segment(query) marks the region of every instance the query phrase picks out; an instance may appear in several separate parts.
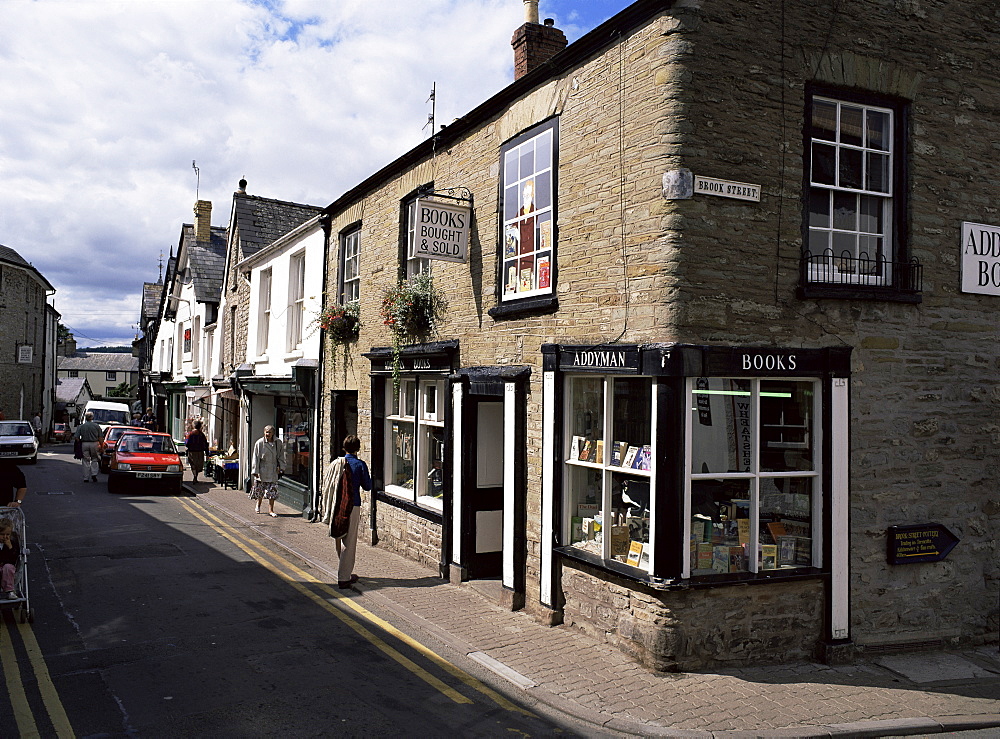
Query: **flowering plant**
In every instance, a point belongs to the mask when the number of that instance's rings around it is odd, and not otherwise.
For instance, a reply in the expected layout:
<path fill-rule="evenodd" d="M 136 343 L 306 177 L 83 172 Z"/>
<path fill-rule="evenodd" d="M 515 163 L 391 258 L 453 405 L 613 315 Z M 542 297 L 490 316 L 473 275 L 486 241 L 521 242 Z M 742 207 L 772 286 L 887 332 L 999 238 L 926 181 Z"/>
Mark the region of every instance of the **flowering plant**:
<path fill-rule="evenodd" d="M 342 345 L 358 340 L 361 325 L 360 320 L 360 309 L 358 301 L 351 301 L 344 305 L 335 305 L 326 308 L 319 313 L 316 319 L 318 326 L 326 333 L 326 337 L 333 346 Z"/>
<path fill-rule="evenodd" d="M 399 384 L 400 350 L 404 343 L 424 340 L 436 332 L 438 322 L 443 316 L 447 304 L 442 294 L 435 289 L 430 272 L 423 272 L 413 276 L 389 289 L 384 293 L 380 315 L 392 334 L 393 350 L 393 373 L 394 387 L 398 393 Z"/>

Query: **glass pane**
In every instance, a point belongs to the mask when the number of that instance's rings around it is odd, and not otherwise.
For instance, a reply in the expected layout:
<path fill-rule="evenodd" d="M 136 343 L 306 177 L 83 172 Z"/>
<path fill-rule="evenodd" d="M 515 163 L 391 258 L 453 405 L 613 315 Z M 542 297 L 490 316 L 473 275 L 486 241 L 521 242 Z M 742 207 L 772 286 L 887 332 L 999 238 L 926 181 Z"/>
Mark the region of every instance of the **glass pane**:
<path fill-rule="evenodd" d="M 552 246 L 552 225 L 551 212 L 537 216 L 537 228 L 538 232 L 537 249 L 542 250 L 549 250 Z"/>
<path fill-rule="evenodd" d="M 504 294 L 514 294 L 517 290 L 517 265 L 516 261 L 509 261 L 504 263 Z"/>
<path fill-rule="evenodd" d="M 596 462 L 598 440 L 603 441 L 604 384 L 602 378 L 575 377 L 570 380 L 570 436 L 567 458 L 583 461 Z"/>
<path fill-rule="evenodd" d="M 887 113 L 869 110 L 867 113 L 867 139 L 866 143 L 867 147 L 883 151 L 889 151 L 889 129 L 890 115 Z"/>
<path fill-rule="evenodd" d="M 856 256 L 857 246 L 857 238 L 856 234 L 833 232 L 833 253 L 835 257 L 840 258 L 852 259 Z M 845 272 L 854 271 L 854 267 L 849 263 L 842 265 L 838 263 L 838 270 Z"/>
<path fill-rule="evenodd" d="M 812 122 L 811 137 L 829 141 L 836 141 L 836 116 L 837 108 L 836 104 L 822 101 L 814 101 L 812 113 Z"/>
<path fill-rule="evenodd" d="M 865 236 L 859 236 L 859 256 L 861 261 L 859 267 L 860 274 L 873 275 L 881 274 L 883 259 L 882 249 L 883 239 L 877 237 Z"/>
<path fill-rule="evenodd" d="M 533 257 L 529 256 L 521 259 L 518 264 L 518 292 L 526 292 L 534 290 L 536 286 L 535 275 L 535 265 Z"/>
<path fill-rule="evenodd" d="M 760 381 L 760 470 L 765 471 L 800 471 L 813 469 L 814 440 L 812 412 L 815 386 L 810 382 L 776 381 Z"/>
<path fill-rule="evenodd" d="M 847 188 L 861 189 L 863 180 L 862 177 L 862 152 L 858 150 L 842 148 L 839 151 L 840 155 L 839 166 L 839 186 Z"/>
<path fill-rule="evenodd" d="M 551 288 L 552 271 L 551 258 L 550 252 L 539 254 L 537 261 L 537 288 L 540 290 Z"/>
<path fill-rule="evenodd" d="M 821 255 L 829 249 L 830 243 L 830 231 L 819 231 L 811 229 L 809 232 L 809 241 L 808 248 L 811 255 L 816 256 Z"/>
<path fill-rule="evenodd" d="M 550 130 L 538 136 L 535 140 L 536 153 L 535 157 L 536 167 L 536 171 L 552 167 L 552 131 Z"/>
<path fill-rule="evenodd" d="M 505 184 L 516 183 L 519 178 L 517 163 L 518 165 L 517 150 L 516 148 L 507 151 L 504 156 L 504 180 Z"/>
<path fill-rule="evenodd" d="M 691 401 L 692 425 L 692 473 L 745 472 L 753 469 L 753 435 L 754 423 L 751 396 L 751 384 L 749 380 L 721 378 L 697 378 Z"/>
<path fill-rule="evenodd" d="M 519 232 L 518 236 L 520 249 L 519 253 L 524 254 L 531 253 L 535 248 L 536 236 L 535 217 L 532 216 L 524 219 L 518 224 L 519 228 Z"/>
<path fill-rule="evenodd" d="M 535 180 L 532 178 L 524 181 L 520 186 L 520 194 L 518 204 L 518 211 L 517 215 L 526 215 L 532 213 L 536 210 L 535 197 Z"/>
<path fill-rule="evenodd" d="M 812 144 L 812 165 L 811 182 L 820 184 L 836 185 L 836 171 L 835 167 L 836 157 L 836 148 L 827 144 Z"/>
<path fill-rule="evenodd" d="M 833 227 L 837 229 L 857 231 L 857 204 L 858 198 L 856 194 L 834 191 L 833 196 Z"/>
<path fill-rule="evenodd" d="M 445 448 L 444 429 L 439 427 L 425 427 L 421 455 L 424 459 L 422 470 L 426 470 L 426 483 L 420 492 L 422 495 L 441 500 L 443 496 L 443 467 Z"/>
<path fill-rule="evenodd" d="M 534 160 L 534 147 L 531 141 L 519 148 L 519 179 L 523 179 L 531 176 L 535 173 Z"/>
<path fill-rule="evenodd" d="M 840 116 L 840 143 L 855 146 L 863 146 L 863 109 L 858 107 L 842 105 Z"/>
<path fill-rule="evenodd" d="M 651 394 L 652 382 L 650 378 L 620 378 L 613 380 L 612 439 L 607 464 L 641 470 L 652 470 L 651 447 Z"/>
<path fill-rule="evenodd" d="M 760 515 L 759 520 L 760 570 L 807 566 L 812 565 L 812 478 L 763 478 L 760 484 Z"/>
<path fill-rule="evenodd" d="M 542 209 L 550 207 L 552 202 L 551 191 L 552 184 L 551 177 L 551 170 L 538 174 L 535 178 L 535 205 L 536 209 Z"/>
<path fill-rule="evenodd" d="M 865 233 L 879 234 L 883 234 L 883 199 L 878 197 L 870 196 L 860 196 L 860 217 L 858 230 Z"/>
<path fill-rule="evenodd" d="M 889 192 L 889 157 L 886 155 L 867 153 L 866 156 L 867 160 L 866 179 L 865 189 L 877 192 Z"/>
<path fill-rule="evenodd" d="M 822 188 L 811 188 L 809 199 L 809 226 L 819 228 L 830 228 L 830 191 Z"/>
<path fill-rule="evenodd" d="M 411 417 L 415 416 L 416 402 L 416 383 L 412 380 L 402 380 L 400 386 L 397 415 Z"/>
<path fill-rule="evenodd" d="M 504 189 L 504 220 L 509 221 L 515 218 L 520 207 L 519 190 L 518 186 L 516 185 Z"/>
<path fill-rule="evenodd" d="M 747 571 L 747 554 L 750 542 L 750 494 L 752 480 L 721 480 L 692 480 L 691 521 L 691 574 L 700 575 L 741 572 Z"/>
<path fill-rule="evenodd" d="M 649 540 L 651 499 L 650 494 L 650 480 L 616 473 L 612 477 L 612 508 L 608 527 L 611 558 L 648 571 L 650 558 Z"/>
<path fill-rule="evenodd" d="M 599 469 L 577 467 L 567 468 L 569 482 L 568 509 L 570 524 L 569 543 L 603 557 L 602 473 Z"/>
<path fill-rule="evenodd" d="M 414 480 L 414 435 L 412 422 L 397 422 L 392 423 L 391 447 L 390 451 L 391 459 L 390 484 L 413 490 Z"/>

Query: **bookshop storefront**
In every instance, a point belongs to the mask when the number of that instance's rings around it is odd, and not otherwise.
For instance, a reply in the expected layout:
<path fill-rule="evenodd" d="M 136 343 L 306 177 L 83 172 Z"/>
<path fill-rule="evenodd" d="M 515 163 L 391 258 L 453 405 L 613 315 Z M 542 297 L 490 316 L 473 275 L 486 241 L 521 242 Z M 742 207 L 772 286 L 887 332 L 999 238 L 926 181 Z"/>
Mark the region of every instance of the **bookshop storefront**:
<path fill-rule="evenodd" d="M 543 346 L 543 535 L 540 594 L 543 605 L 563 611 L 564 619 L 596 633 L 614 633 L 614 641 L 643 661 L 664 669 L 755 659 L 774 661 L 813 656 L 817 643 L 848 640 L 847 471 L 849 348 L 805 349 L 673 345 Z M 613 596 L 616 586 L 633 589 L 627 608 Z"/>

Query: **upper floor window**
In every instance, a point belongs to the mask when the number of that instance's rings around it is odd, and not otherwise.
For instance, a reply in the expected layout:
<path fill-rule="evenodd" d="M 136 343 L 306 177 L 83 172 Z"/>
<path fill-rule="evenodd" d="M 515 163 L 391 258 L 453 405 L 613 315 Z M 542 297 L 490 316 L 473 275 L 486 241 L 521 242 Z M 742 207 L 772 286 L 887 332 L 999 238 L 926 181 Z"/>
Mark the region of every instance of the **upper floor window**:
<path fill-rule="evenodd" d="M 67 371 L 68 373 L 68 377 L 71 378 L 76 378 L 80 375 L 78 375 L 78 370 L 74 369 L 72 369 Z"/>
<path fill-rule="evenodd" d="M 257 349 L 257 355 L 263 355 L 267 353 L 269 337 L 269 328 L 271 312 L 271 295 L 272 273 L 271 269 L 260 271 L 260 277 L 258 299 Z"/>
<path fill-rule="evenodd" d="M 106 381 L 117 381 L 117 371 L 106 371 Z"/>
<path fill-rule="evenodd" d="M 429 272 L 431 268 L 431 260 L 420 257 L 413 257 L 415 240 L 416 240 L 417 216 L 416 210 L 417 204 L 417 198 L 413 197 L 404 204 L 404 210 L 405 218 L 404 222 L 406 245 L 405 274 L 403 275 L 406 279 L 425 272 Z"/>
<path fill-rule="evenodd" d="M 340 235 L 340 256 L 341 262 L 340 266 L 342 286 L 341 293 L 341 303 L 346 304 L 350 302 L 359 300 L 360 294 L 360 226 Z"/>
<path fill-rule="evenodd" d="M 856 287 L 916 293 L 920 288 L 919 264 L 906 261 L 903 244 L 905 207 L 902 174 L 903 131 L 901 106 L 891 103 L 877 104 L 867 100 L 813 94 L 809 99 L 807 130 L 808 151 L 807 238 L 803 261 L 803 280 L 806 293 L 821 287 L 851 288 L 847 297 L 857 295 Z"/>
<path fill-rule="evenodd" d="M 501 302 L 552 294 L 554 290 L 554 273 L 556 242 L 555 221 L 555 178 L 558 119 L 553 119 L 512 140 L 501 149 L 501 185 L 502 211 L 500 240 L 501 248 Z"/>
<path fill-rule="evenodd" d="M 304 251 L 292 256 L 289 263 L 289 275 L 287 321 L 287 351 L 294 351 L 302 339 L 302 330 L 304 310 L 305 289 L 304 285 L 305 271 L 305 255 Z"/>

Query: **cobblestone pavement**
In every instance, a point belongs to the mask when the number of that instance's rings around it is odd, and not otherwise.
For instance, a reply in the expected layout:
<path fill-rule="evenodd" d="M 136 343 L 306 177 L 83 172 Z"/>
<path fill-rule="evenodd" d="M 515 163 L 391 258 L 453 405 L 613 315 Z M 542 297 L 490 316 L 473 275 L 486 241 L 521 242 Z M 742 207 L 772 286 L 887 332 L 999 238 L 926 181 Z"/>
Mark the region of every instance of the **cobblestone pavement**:
<path fill-rule="evenodd" d="M 540 701 L 608 731 L 654 736 L 731 737 L 883 736 L 932 733 L 1000 727 L 1000 654 L 995 646 L 960 652 L 885 656 L 842 667 L 811 663 L 692 673 L 653 673 L 613 648 L 571 628 L 544 626 L 524 613 L 505 611 L 470 585 L 455 586 L 439 579 L 436 571 L 360 541 L 355 571 L 361 578 L 350 596 L 380 605 L 509 679 L 512 685 Z M 186 484 L 202 503 L 210 505 L 335 578 L 337 555 L 321 524 L 310 524 L 292 509 L 276 504 L 280 517 L 256 516 L 244 493 L 206 483 Z"/>

